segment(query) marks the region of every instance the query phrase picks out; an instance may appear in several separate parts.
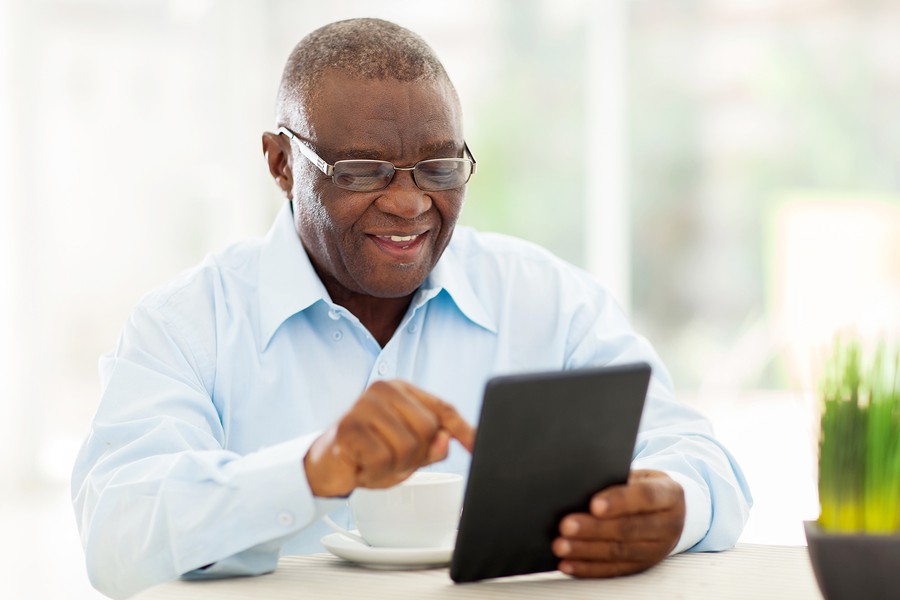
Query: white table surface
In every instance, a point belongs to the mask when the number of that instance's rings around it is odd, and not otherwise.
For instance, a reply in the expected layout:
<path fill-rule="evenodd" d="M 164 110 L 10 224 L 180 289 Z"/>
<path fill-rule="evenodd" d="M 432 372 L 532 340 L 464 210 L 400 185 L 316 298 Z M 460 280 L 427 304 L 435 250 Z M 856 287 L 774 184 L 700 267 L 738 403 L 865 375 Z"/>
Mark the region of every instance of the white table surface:
<path fill-rule="evenodd" d="M 557 572 L 512 577 L 459 585 L 450 580 L 447 568 L 405 571 L 381 571 L 353 565 L 329 554 L 283 557 L 276 572 L 257 577 L 195 582 L 175 581 L 155 586 L 134 597 L 138 600 L 326 599 L 345 598 L 363 599 L 382 598 L 394 600 L 516 598 L 561 598 L 577 600 L 582 598 L 641 599 L 739 600 L 743 599 L 788 600 L 821 600 L 805 547 L 739 544 L 735 549 L 720 553 L 693 553 L 674 556 L 644 573 L 627 577 L 598 580 L 576 580 Z"/>

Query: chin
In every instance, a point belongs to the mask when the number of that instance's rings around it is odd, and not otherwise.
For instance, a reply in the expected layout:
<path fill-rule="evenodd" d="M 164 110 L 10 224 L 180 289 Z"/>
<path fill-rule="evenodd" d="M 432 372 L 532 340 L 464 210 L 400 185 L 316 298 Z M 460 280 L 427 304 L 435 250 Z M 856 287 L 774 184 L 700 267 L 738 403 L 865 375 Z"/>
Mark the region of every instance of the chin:
<path fill-rule="evenodd" d="M 396 266 L 393 273 L 389 276 L 381 278 L 364 286 L 365 293 L 372 296 L 382 298 L 399 298 L 412 294 L 420 287 L 427 277 L 429 270 L 424 273 L 417 272 L 417 264 L 401 265 Z"/>

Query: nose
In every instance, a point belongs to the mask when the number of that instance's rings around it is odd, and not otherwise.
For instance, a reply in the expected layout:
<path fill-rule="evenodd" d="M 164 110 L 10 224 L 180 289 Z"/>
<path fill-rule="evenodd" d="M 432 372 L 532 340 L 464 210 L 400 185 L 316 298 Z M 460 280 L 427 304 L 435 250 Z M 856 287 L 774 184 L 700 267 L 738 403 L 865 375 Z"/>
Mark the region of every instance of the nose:
<path fill-rule="evenodd" d="M 422 190 L 416 186 L 411 170 L 397 170 L 389 185 L 382 192 L 374 204 L 382 211 L 406 219 L 414 219 L 429 210 L 432 204 L 432 200 L 428 192 Z"/>

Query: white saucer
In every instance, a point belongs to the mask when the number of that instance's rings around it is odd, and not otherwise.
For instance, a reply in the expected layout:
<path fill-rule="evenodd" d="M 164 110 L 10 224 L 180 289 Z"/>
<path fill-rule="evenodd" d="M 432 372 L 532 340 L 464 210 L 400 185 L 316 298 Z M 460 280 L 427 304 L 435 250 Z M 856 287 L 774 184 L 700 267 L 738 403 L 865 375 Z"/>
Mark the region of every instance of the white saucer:
<path fill-rule="evenodd" d="M 320 541 L 328 551 L 339 557 L 366 567 L 377 569 L 421 569 L 448 565 L 452 557 L 453 547 L 425 548 L 392 548 L 370 547 L 336 532 L 323 537 Z"/>

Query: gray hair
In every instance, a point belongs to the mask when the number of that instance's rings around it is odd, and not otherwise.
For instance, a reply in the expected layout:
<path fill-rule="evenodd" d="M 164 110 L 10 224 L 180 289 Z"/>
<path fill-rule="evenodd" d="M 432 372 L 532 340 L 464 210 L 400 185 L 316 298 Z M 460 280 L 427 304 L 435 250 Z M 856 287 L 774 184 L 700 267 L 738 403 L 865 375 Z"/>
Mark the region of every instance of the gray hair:
<path fill-rule="evenodd" d="M 445 80 L 453 87 L 443 66 L 429 45 L 415 33 L 391 22 L 372 18 L 358 18 L 335 22 L 324 26 L 307 35 L 295 47 L 289 56 L 284 69 L 278 92 L 276 114 L 279 125 L 299 125 L 306 113 L 306 106 L 314 98 L 320 77 L 328 70 L 336 70 L 352 77 L 380 80 L 392 79 L 404 82 Z"/>

